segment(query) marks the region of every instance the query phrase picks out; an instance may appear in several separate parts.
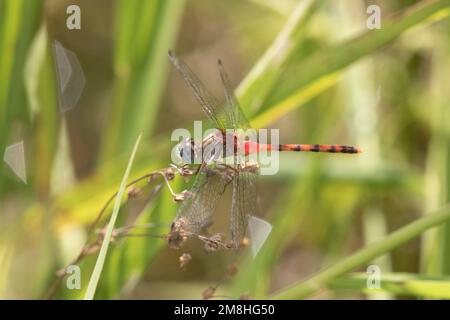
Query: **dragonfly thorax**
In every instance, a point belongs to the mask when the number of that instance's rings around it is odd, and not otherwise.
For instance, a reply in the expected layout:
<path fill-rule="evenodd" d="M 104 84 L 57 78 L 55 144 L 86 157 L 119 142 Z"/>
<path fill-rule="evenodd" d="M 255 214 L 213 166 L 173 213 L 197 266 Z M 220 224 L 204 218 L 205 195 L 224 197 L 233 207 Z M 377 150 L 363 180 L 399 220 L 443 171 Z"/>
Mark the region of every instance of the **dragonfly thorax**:
<path fill-rule="evenodd" d="M 175 152 L 178 159 L 177 160 L 183 164 L 198 164 L 205 163 L 209 164 L 221 158 L 231 155 L 233 152 L 233 143 L 224 144 L 226 140 L 226 135 L 219 130 L 215 130 L 214 132 L 206 136 L 203 141 L 199 142 L 191 138 L 187 138 L 181 141 L 175 148 L 176 148 Z"/>

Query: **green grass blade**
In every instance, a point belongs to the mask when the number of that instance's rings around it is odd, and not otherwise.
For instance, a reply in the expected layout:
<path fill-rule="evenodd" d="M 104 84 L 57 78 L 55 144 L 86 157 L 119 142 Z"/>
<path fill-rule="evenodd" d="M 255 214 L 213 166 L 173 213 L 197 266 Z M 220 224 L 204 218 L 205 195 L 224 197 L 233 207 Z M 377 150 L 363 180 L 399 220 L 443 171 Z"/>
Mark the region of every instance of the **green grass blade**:
<path fill-rule="evenodd" d="M 264 105 L 261 112 L 252 119 L 252 124 L 256 127 L 264 127 L 304 104 L 317 95 L 337 82 L 342 71 L 362 58 L 373 53 L 397 38 L 406 31 L 419 24 L 445 18 L 450 14 L 450 3 L 446 0 L 422 2 L 399 16 L 385 21 L 382 28 L 378 30 L 370 30 L 355 38 L 312 54 L 302 61 L 290 66 L 277 83 L 273 90 L 269 100 Z"/>
<path fill-rule="evenodd" d="M 305 26 L 314 12 L 324 1 L 322 0 L 308 0 L 299 2 L 288 19 L 285 25 L 271 45 L 256 63 L 237 89 L 237 95 L 241 104 L 252 114 L 256 113 L 259 109 L 275 83 L 290 60 L 293 54 L 302 42 L 301 39 L 304 33 Z"/>
<path fill-rule="evenodd" d="M 450 299 L 450 277 L 437 277 L 423 276 L 415 274 L 399 273 L 382 273 L 380 281 L 380 288 L 368 288 L 367 283 L 368 275 L 363 273 L 356 273 L 334 279 L 326 286 L 332 290 L 347 290 L 356 291 L 368 294 L 371 293 L 389 293 L 398 295 L 434 299 Z"/>
<path fill-rule="evenodd" d="M 135 0 L 129 1 L 117 0 L 116 31 L 117 36 L 116 41 L 114 62 L 115 80 L 113 105 L 111 113 L 111 118 L 104 134 L 100 160 L 103 162 L 130 149 L 138 132 L 144 132 L 144 136 L 148 136 L 152 132 L 167 76 L 168 66 L 167 51 L 174 43 L 184 6 L 184 1 L 172 0 L 139 1 Z"/>
<path fill-rule="evenodd" d="M 9 91 L 12 84 L 11 82 L 12 74 L 16 56 L 14 54 L 16 47 L 16 40 L 20 31 L 22 13 L 24 4 L 22 0 L 14 1 L 9 0 L 2 3 L 3 7 L 0 17 L 0 130 L 1 136 L 3 136 L 4 126 L 7 124 L 6 119 L 6 114 Z"/>
<path fill-rule="evenodd" d="M 316 176 L 312 173 L 316 171 L 310 167 L 310 173 L 296 183 L 290 185 L 291 192 L 277 202 L 272 209 L 272 216 L 274 217 L 271 221 L 273 228 L 271 233 L 264 246 L 253 261 L 247 261 L 241 269 L 234 282 L 233 294 L 239 295 L 243 292 L 249 292 L 252 297 L 256 299 L 262 298 L 268 293 L 270 275 L 282 251 L 280 250 L 297 230 L 293 230 L 306 218 L 306 210 L 298 210 L 299 206 L 304 205 L 310 201 L 308 191 L 315 188 L 313 186 L 316 180 Z M 295 220 L 297 224 L 291 222 Z"/>
<path fill-rule="evenodd" d="M 51 47 L 47 37 L 47 28 L 44 23 L 38 31 L 28 53 L 27 60 L 22 75 L 25 79 L 25 85 L 29 106 L 29 110 L 34 128 L 33 136 L 34 138 L 35 152 L 41 160 L 33 163 L 35 172 L 34 181 L 35 188 L 37 193 L 44 197 L 48 196 L 51 188 L 50 185 L 52 166 L 57 144 L 58 132 L 58 111 L 55 73 Z"/>
<path fill-rule="evenodd" d="M 124 242 L 117 244 L 111 255 L 111 260 L 105 268 L 105 276 L 100 280 L 102 288 L 107 288 L 99 294 L 97 298 L 104 299 L 116 299 L 129 296 L 154 259 L 167 244 L 163 239 L 151 237 L 131 237 L 124 239 Z M 151 200 L 147 207 L 140 214 L 136 222 L 137 226 L 147 223 L 153 223 L 162 227 L 152 228 L 148 233 L 156 235 L 166 234 L 169 226 L 175 215 L 178 204 L 173 201 L 173 197 L 170 192 L 165 186 L 162 176 L 159 181 L 162 185 L 162 189 L 155 199 Z M 171 182 L 172 187 L 176 189 L 180 186 L 181 178 L 177 181 Z"/>
<path fill-rule="evenodd" d="M 431 228 L 446 222 L 450 219 L 450 206 L 446 206 L 438 211 L 421 218 L 394 232 L 377 242 L 362 249 L 350 256 L 343 259 L 331 267 L 320 272 L 311 278 L 303 282 L 281 290 L 272 296 L 273 299 L 299 299 L 306 298 L 324 288 L 331 280 L 364 264 L 386 253 L 410 240 Z"/>
<path fill-rule="evenodd" d="M 22 72 L 29 46 L 38 27 L 42 6 L 42 0 L 34 1 L 28 4 L 21 0 L 16 1 L 12 0 L 5 0 L 0 2 L 0 149 L 4 150 L 5 144 L 10 143 L 11 135 L 13 131 L 12 125 L 18 120 L 24 123 L 28 121 L 26 104 L 27 106 L 24 81 Z M 8 190 L 8 183 L 15 180 L 10 180 L 5 166 L 0 166 L 0 192 Z"/>
<path fill-rule="evenodd" d="M 106 256 L 110 242 L 113 229 L 116 221 L 127 182 L 138 146 L 142 136 L 142 134 L 140 134 L 135 144 L 127 166 L 126 170 L 122 179 L 116 199 L 114 205 L 110 221 L 107 228 L 106 232 L 98 257 L 92 274 L 90 279 L 84 299 L 87 300 L 92 300 L 94 297 L 98 282 L 105 262 Z"/>

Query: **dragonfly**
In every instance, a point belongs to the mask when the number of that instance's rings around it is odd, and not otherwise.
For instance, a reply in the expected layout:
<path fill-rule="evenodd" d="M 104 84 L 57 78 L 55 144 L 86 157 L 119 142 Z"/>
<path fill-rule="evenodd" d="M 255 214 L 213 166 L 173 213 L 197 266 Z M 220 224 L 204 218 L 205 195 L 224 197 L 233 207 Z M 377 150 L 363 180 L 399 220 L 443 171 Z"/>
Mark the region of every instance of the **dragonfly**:
<path fill-rule="evenodd" d="M 342 145 L 296 144 L 268 144 L 242 137 L 242 131 L 251 129 L 250 123 L 245 116 L 233 91 L 222 61 L 218 59 L 218 67 L 225 96 L 227 102 L 221 104 L 210 92 L 186 63 L 170 50 L 169 59 L 191 91 L 207 117 L 212 123 L 215 130 L 200 142 L 188 137 L 177 144 L 175 151 L 182 165 L 188 165 L 198 160 L 200 164 L 197 170 L 195 179 L 191 188 L 187 192 L 172 223 L 168 238 L 168 245 L 179 248 L 188 238 L 198 238 L 210 247 L 240 248 L 249 237 L 254 256 L 267 238 L 272 228 L 269 223 L 257 217 L 257 194 L 256 183 L 260 167 L 258 161 L 254 158 L 250 159 L 249 155 L 263 151 L 274 152 L 282 151 L 344 153 L 356 154 L 362 151 L 357 147 Z M 229 234 L 228 241 L 222 241 L 221 236 L 206 237 L 201 233 L 213 223 L 213 213 L 220 197 L 228 185 L 232 185 L 232 200 L 229 221 Z M 223 160 L 229 156 L 236 160 L 229 164 Z"/>

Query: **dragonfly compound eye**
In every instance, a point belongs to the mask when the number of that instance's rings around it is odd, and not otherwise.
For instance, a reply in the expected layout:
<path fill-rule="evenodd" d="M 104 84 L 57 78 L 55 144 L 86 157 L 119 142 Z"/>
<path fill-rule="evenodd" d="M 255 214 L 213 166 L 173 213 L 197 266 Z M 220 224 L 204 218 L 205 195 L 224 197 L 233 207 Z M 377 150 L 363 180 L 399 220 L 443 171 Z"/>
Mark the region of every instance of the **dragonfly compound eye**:
<path fill-rule="evenodd" d="M 192 163 L 192 150 L 190 139 L 185 139 L 178 143 L 175 150 L 176 163 L 188 164 Z"/>

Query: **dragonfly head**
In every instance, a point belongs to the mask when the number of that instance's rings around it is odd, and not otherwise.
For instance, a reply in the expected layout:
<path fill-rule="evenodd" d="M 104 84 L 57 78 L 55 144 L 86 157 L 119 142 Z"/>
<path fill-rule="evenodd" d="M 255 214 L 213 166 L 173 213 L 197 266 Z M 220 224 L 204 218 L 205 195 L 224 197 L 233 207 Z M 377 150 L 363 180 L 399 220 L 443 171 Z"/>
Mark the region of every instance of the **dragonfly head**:
<path fill-rule="evenodd" d="M 198 151 L 196 145 L 196 144 L 192 138 L 186 138 L 176 145 L 175 150 L 176 163 L 189 164 L 197 163 L 196 161 L 198 158 Z"/>

